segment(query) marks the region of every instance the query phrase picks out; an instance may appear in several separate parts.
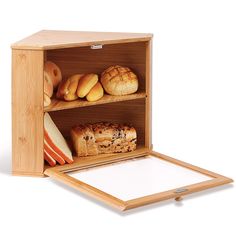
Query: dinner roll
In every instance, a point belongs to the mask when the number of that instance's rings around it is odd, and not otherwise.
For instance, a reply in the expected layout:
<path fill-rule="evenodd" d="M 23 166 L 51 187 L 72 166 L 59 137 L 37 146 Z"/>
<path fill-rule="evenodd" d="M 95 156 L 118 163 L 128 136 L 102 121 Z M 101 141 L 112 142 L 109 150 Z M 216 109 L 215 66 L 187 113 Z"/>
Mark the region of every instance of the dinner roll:
<path fill-rule="evenodd" d="M 79 81 L 78 85 L 77 92 L 78 97 L 82 98 L 86 96 L 95 85 L 98 81 L 98 75 L 96 74 L 86 74 L 86 75 L 82 77 Z"/>
<path fill-rule="evenodd" d="M 104 93 L 104 91 L 102 86 L 98 81 L 96 84 L 90 91 L 87 95 L 86 98 L 87 100 L 93 102 L 91 101 L 96 101 L 103 97 Z"/>

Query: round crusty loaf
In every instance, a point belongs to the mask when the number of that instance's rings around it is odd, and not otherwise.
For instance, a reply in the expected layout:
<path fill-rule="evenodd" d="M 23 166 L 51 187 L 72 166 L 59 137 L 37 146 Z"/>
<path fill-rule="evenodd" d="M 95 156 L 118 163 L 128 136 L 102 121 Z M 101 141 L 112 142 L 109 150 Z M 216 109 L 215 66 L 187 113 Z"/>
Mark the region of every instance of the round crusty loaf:
<path fill-rule="evenodd" d="M 85 97 L 96 84 L 98 81 L 98 75 L 96 74 L 87 74 L 83 76 L 79 81 L 77 89 L 77 93 L 78 97 L 82 98 Z"/>
<path fill-rule="evenodd" d="M 98 81 L 95 86 L 91 89 L 89 93 L 87 94 L 86 99 L 91 102 L 96 101 L 103 97 L 104 93 L 104 91 L 102 86 Z"/>
<path fill-rule="evenodd" d="M 108 68 L 102 73 L 101 78 L 101 82 L 106 92 L 111 95 L 124 95 L 131 94 L 136 92 L 138 88 L 138 80 L 137 76 L 128 68 L 117 65 L 116 66 L 112 66 Z"/>

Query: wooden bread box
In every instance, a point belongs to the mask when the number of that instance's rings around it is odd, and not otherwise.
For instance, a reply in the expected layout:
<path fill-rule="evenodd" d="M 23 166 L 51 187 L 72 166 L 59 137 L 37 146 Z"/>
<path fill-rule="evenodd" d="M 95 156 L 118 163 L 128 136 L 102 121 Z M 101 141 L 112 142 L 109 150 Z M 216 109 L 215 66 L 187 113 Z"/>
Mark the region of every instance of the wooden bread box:
<path fill-rule="evenodd" d="M 100 200 L 121 210 L 125 210 L 172 198 L 180 201 L 182 196 L 202 190 L 232 182 L 232 179 L 172 158 L 154 151 L 152 145 L 151 97 L 152 34 L 130 33 L 77 32 L 73 31 L 53 31 L 43 30 L 24 39 L 12 45 L 12 175 L 33 176 L 49 176 Z M 138 137 L 137 150 L 127 153 L 107 154 L 85 157 L 74 157 L 74 163 L 51 167 L 44 163 L 44 112 L 48 112 L 65 138 L 69 139 L 70 128 L 73 124 L 80 123 L 106 121 L 120 123 L 131 122 L 136 129 Z M 119 198 L 87 182 L 73 177 L 68 173 L 107 167 L 122 163 L 131 163 L 132 169 L 132 160 L 144 160 L 152 158 L 152 166 L 156 159 L 171 165 L 202 175 L 207 176 L 207 180 L 181 186 L 172 187 L 159 192 L 155 192 L 155 172 L 151 178 L 154 183 L 152 187 L 153 192 L 148 190 L 143 194 L 133 198 Z M 48 60 L 53 61 L 61 68 L 63 78 L 76 73 L 88 73 L 93 72 L 99 74 L 106 68 L 112 65 L 126 66 L 133 69 L 139 78 L 139 87 L 137 93 L 121 96 L 113 96 L 106 94 L 99 100 L 95 102 L 90 102 L 83 100 L 78 100 L 71 102 L 66 102 L 53 98 L 51 104 L 45 108 L 43 104 L 43 93 L 44 85 L 43 79 L 44 62 Z M 144 165 L 149 164 L 140 162 L 137 172 Z M 142 188 L 141 182 L 138 187 Z M 108 177 L 112 180 L 112 175 Z M 121 187 L 125 184 L 121 183 Z"/>

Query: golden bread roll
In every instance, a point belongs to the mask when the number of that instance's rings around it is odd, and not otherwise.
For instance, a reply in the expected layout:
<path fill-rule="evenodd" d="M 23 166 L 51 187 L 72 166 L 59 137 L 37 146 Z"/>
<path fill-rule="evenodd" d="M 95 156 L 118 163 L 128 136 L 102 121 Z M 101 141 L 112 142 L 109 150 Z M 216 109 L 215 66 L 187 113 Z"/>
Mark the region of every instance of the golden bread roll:
<path fill-rule="evenodd" d="M 44 93 L 44 107 L 49 106 L 51 104 L 51 100 L 49 96 L 48 95 Z"/>
<path fill-rule="evenodd" d="M 52 81 L 49 75 L 47 74 L 49 73 L 44 72 L 44 93 L 48 95 L 50 97 L 52 97 L 53 93 L 53 86 Z"/>
<path fill-rule="evenodd" d="M 90 91 L 87 95 L 86 98 L 87 100 L 92 102 L 95 101 L 96 101 L 103 97 L 104 93 L 104 91 L 102 85 L 101 86 L 100 82 L 97 82 L 96 84 Z"/>
<path fill-rule="evenodd" d="M 85 97 L 96 84 L 98 81 L 98 75 L 96 74 L 86 74 L 86 75 L 82 77 L 79 81 L 78 85 L 77 92 L 78 97 L 82 98 Z"/>
<path fill-rule="evenodd" d="M 101 82 L 106 92 L 111 95 L 125 95 L 135 93 L 138 89 L 138 80 L 137 76 L 128 68 L 117 65 L 116 66 L 112 66 L 108 68 L 102 73 L 101 78 Z"/>
<path fill-rule="evenodd" d="M 56 96 L 57 96 L 57 98 L 63 99 L 67 101 L 72 101 L 77 99 L 78 98 L 77 93 L 77 89 L 79 80 L 85 75 L 81 74 L 75 74 L 66 79 L 62 80 L 60 84 L 59 85 Z"/>
<path fill-rule="evenodd" d="M 64 99 L 67 101 L 72 101 L 77 99 L 78 98 L 77 93 L 77 89 L 79 81 L 83 76 L 83 74 L 78 74 L 71 76 L 68 80 L 70 81 L 70 85 L 69 83 L 67 90 L 68 88 L 68 92 L 66 94 L 65 92 Z"/>
<path fill-rule="evenodd" d="M 52 82 L 54 90 L 55 89 L 56 89 L 60 82 L 61 82 L 62 78 L 62 74 L 60 68 L 54 63 L 50 61 L 46 61 L 44 65 L 44 72 L 46 72 L 49 76 Z"/>

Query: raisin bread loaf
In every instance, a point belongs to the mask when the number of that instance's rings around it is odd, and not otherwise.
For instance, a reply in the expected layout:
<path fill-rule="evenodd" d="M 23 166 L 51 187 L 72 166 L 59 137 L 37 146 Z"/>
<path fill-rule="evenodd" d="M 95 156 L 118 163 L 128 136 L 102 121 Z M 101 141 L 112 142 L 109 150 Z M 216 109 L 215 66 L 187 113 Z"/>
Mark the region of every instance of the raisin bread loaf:
<path fill-rule="evenodd" d="M 119 153 L 128 152 L 132 151 L 136 149 L 137 137 L 136 131 L 134 127 L 127 125 L 108 123 L 103 122 L 103 123 L 88 124 L 84 125 L 80 125 L 76 126 L 71 129 L 71 136 L 74 148 L 76 152 L 77 156 L 84 156 L 101 154 L 106 153 Z"/>

